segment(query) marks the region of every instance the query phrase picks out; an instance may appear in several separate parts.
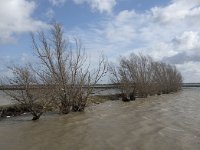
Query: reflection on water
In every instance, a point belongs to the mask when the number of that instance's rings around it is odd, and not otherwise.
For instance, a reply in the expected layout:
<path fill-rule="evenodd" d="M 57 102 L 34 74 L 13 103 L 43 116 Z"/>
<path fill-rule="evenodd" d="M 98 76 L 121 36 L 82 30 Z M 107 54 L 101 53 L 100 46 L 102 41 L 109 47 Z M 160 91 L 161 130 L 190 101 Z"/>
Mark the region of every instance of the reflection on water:
<path fill-rule="evenodd" d="M 25 117 L 9 118 L 0 122 L 0 149 L 13 150 L 25 150 L 29 149 L 34 150 L 53 150 L 57 149 L 62 150 L 71 149 L 75 149 L 94 150 L 92 149 L 104 150 L 109 149 L 130 150 L 134 149 L 139 150 L 167 150 L 172 149 L 181 150 L 185 149 L 200 150 L 200 98 L 200 88 L 190 88 L 174 94 L 165 95 L 150 97 L 147 99 L 138 99 L 136 102 L 124 103 L 120 101 L 109 101 L 105 103 L 89 107 L 84 113 L 73 113 L 63 116 L 51 115 L 45 116 L 36 122 L 26 121 L 31 118 Z"/>

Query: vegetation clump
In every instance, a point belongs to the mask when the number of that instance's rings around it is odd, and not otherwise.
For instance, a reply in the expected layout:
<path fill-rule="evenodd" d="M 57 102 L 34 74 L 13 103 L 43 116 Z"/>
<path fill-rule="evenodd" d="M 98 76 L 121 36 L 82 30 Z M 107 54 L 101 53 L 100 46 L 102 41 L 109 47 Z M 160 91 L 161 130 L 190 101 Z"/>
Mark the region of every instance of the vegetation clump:
<path fill-rule="evenodd" d="M 27 112 L 29 112 L 29 109 L 28 111 L 27 107 L 20 105 L 10 105 L 8 106 L 1 106 L 0 109 L 0 118 L 3 118 L 9 116 L 17 116 Z"/>
<path fill-rule="evenodd" d="M 137 55 L 132 53 L 128 58 L 126 57 L 122 57 L 118 66 L 116 66 L 112 64 L 110 65 L 109 70 L 111 74 L 111 80 L 113 84 L 117 85 L 117 86 L 120 90 L 122 94 L 121 95 L 123 101 L 126 101 L 135 100 L 136 97 L 147 97 L 148 95 L 163 94 L 167 94 L 173 92 L 175 92 L 181 89 L 182 81 L 182 77 L 180 73 L 176 68 L 175 66 L 161 62 L 154 61 L 150 56 L 145 56 L 141 54 Z"/>

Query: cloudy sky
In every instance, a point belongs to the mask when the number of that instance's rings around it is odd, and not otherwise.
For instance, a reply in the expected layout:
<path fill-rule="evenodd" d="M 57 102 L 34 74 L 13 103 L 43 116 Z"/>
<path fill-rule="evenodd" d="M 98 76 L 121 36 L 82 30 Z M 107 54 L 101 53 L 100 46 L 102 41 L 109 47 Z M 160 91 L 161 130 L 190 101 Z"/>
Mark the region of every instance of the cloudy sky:
<path fill-rule="evenodd" d="M 156 60 L 162 61 L 176 65 L 183 75 L 185 82 L 200 82 L 200 0 L 0 0 L 0 71 L 1 75 L 10 75 L 5 66 L 14 63 L 24 63 L 33 59 L 33 52 L 31 46 L 30 32 L 41 30 L 48 30 L 51 23 L 56 21 L 62 24 L 65 30 L 66 37 L 77 37 L 81 39 L 87 52 L 92 56 L 97 56 L 102 50 L 110 61 L 116 61 L 121 56 L 127 55 L 132 52 L 138 53 L 141 52 L 150 55 Z"/>

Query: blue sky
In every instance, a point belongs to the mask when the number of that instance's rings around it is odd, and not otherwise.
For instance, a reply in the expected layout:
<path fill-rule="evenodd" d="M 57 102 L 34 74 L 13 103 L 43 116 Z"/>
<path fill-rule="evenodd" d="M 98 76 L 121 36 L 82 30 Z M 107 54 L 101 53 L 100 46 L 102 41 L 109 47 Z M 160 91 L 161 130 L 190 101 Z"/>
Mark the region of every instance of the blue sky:
<path fill-rule="evenodd" d="M 185 82 L 200 82 L 200 8 L 200 0 L 113 0 L 8 0 L 0 0 L 0 16 L 1 20 L 0 25 L 0 69 L 1 75 L 10 75 L 5 66 L 15 63 L 22 64 L 33 60 L 33 51 L 31 45 L 30 32 L 34 32 L 40 30 L 44 30 L 48 31 L 50 24 L 55 21 L 61 23 L 64 28 L 66 38 L 70 38 L 77 37 L 81 39 L 87 51 L 91 58 L 96 58 L 101 50 L 103 51 L 110 61 L 117 62 L 120 56 L 125 56 L 133 52 L 138 53 L 142 52 L 151 56 L 156 60 L 165 62 L 176 65 L 183 75 Z"/>

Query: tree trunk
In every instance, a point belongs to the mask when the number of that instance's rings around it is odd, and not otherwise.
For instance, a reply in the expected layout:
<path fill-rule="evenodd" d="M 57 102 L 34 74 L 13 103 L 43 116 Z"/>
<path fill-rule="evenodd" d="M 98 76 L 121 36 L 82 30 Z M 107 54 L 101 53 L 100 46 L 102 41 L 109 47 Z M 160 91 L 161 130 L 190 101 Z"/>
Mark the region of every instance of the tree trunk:
<path fill-rule="evenodd" d="M 68 114 L 70 112 L 70 108 L 71 106 L 67 103 L 69 102 L 61 102 L 60 113 L 64 114 Z"/>
<path fill-rule="evenodd" d="M 34 121 L 39 119 L 41 117 L 39 116 L 35 115 L 37 116 L 33 116 L 32 120 Z"/>
<path fill-rule="evenodd" d="M 134 101 L 135 100 L 135 96 L 134 92 L 132 93 L 130 93 L 129 96 L 131 101 Z"/>

